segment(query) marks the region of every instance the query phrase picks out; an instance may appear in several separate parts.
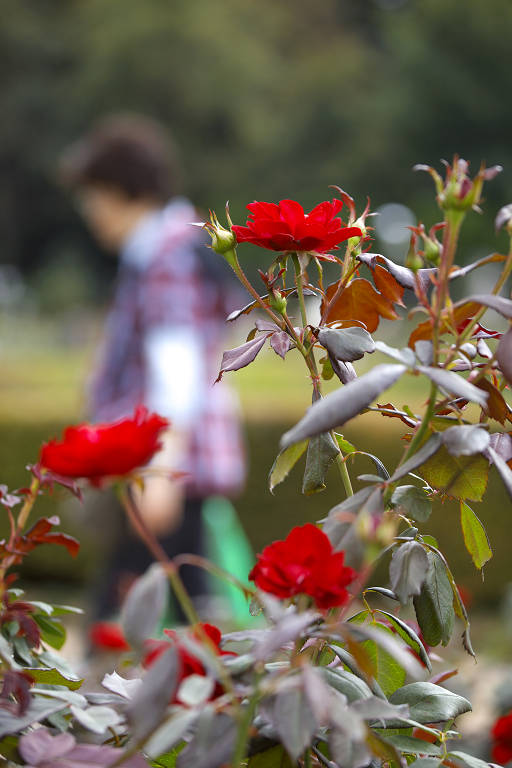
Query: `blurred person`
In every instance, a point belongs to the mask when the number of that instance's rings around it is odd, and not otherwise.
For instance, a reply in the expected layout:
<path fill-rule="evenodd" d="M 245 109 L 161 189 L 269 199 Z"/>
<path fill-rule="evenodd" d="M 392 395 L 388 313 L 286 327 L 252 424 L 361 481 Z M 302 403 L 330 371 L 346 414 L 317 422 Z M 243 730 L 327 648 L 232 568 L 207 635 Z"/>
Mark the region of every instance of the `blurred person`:
<path fill-rule="evenodd" d="M 81 215 L 102 248 L 119 256 L 119 266 L 112 307 L 105 326 L 102 350 L 89 387 L 89 416 L 96 422 L 113 421 L 131 414 L 139 403 L 169 419 L 172 425 L 164 439 L 164 447 L 152 462 L 156 472 L 145 477 L 144 489 L 134 486 L 130 489 L 144 519 L 171 558 L 180 553 L 206 554 L 204 502 L 214 496 L 232 497 L 241 489 L 244 479 L 244 453 L 236 398 L 223 382 L 212 386 L 218 369 L 225 319 L 239 295 L 226 264 L 205 246 L 204 232 L 190 224 L 200 218 L 192 204 L 178 193 L 178 170 L 175 151 L 161 126 L 144 116 L 120 115 L 106 118 L 66 151 L 62 160 L 62 180 L 74 191 Z M 115 612 L 131 580 L 146 569 L 152 559 L 143 545 L 125 523 L 109 562 L 107 578 L 103 580 L 97 610 L 100 618 Z M 198 600 L 209 592 L 203 570 L 184 566 L 181 573 L 190 596 Z M 159 470 L 177 470 L 186 473 L 182 481 L 174 482 Z"/>

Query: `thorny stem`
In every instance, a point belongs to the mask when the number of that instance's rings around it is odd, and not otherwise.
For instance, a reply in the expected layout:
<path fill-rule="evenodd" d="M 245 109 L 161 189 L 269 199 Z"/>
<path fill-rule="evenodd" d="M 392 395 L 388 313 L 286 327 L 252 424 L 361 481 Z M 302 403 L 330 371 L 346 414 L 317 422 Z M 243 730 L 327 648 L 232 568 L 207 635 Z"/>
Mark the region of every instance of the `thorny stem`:
<path fill-rule="evenodd" d="M 136 531 L 155 558 L 164 568 L 168 576 L 177 599 L 187 619 L 191 625 L 199 625 L 200 619 L 192 602 L 184 586 L 176 566 L 166 553 L 157 539 L 150 530 L 146 524 L 137 506 L 131 497 L 127 489 L 123 486 L 120 490 L 120 498 L 129 519 L 132 523 Z"/>
<path fill-rule="evenodd" d="M 40 486 L 40 480 L 34 476 L 23 505 L 18 516 L 15 528 L 11 532 L 9 543 L 11 546 L 15 544 L 17 538 L 23 531 L 35 502 L 37 498 Z M 0 597 L 3 593 L 5 588 L 4 582 L 4 578 L 7 571 L 14 562 L 16 557 L 15 555 L 10 555 L 5 557 L 0 568 Z M 9 512 L 11 519 L 12 522 L 12 516 Z"/>
<path fill-rule="evenodd" d="M 258 305 L 269 315 L 272 320 L 278 327 L 283 328 L 283 321 L 263 300 L 247 278 L 240 265 L 237 257 L 235 257 L 232 267 L 236 275 L 240 281 L 255 300 Z"/>
<path fill-rule="evenodd" d="M 175 562 L 171 560 L 145 522 L 138 508 L 125 486 L 119 486 L 118 490 L 119 496 L 129 519 L 137 532 L 155 558 L 164 568 L 180 606 L 188 621 L 195 629 L 202 642 L 211 650 L 214 658 L 216 651 L 210 639 L 203 630 L 200 619 L 184 585 Z M 217 665 L 217 671 L 226 690 L 233 694 L 233 687 L 231 679 L 220 660 Z"/>
<path fill-rule="evenodd" d="M 248 736 L 260 696 L 256 680 L 255 690 L 247 705 L 245 710 L 242 714 L 238 731 L 233 758 L 231 764 L 233 768 L 242 768 L 245 762 L 248 744 Z"/>
<path fill-rule="evenodd" d="M 434 414 L 437 395 L 437 386 L 431 381 L 430 394 L 425 413 L 419 427 L 410 443 L 401 463 L 404 463 L 409 457 L 413 455 L 421 444 L 428 430 L 430 422 Z"/>
<path fill-rule="evenodd" d="M 303 288 L 302 273 L 299 259 L 297 254 L 293 254 L 292 258 L 295 271 L 295 283 L 297 290 L 303 327 L 306 328 L 308 323 L 307 318 Z"/>
<path fill-rule="evenodd" d="M 456 211 L 447 214 L 447 223 L 444 232 L 442 251 L 442 260 L 438 272 L 438 280 L 433 301 L 434 322 L 432 339 L 433 345 L 433 361 L 436 365 L 439 361 L 440 326 L 444 307 L 449 296 L 449 275 L 454 259 L 460 230 L 464 217 L 463 213 Z M 422 442 L 429 429 L 430 422 L 435 412 L 437 393 L 437 386 L 431 381 L 430 393 L 427 407 L 420 424 L 408 448 L 404 454 L 401 464 L 414 454 Z"/>
<path fill-rule="evenodd" d="M 40 485 L 40 482 L 38 478 L 34 477 L 31 483 L 30 488 L 22 508 L 19 514 L 17 522 L 17 534 L 21 533 L 25 526 L 29 516 L 37 497 Z"/>
<path fill-rule="evenodd" d="M 178 570 L 183 565 L 189 565 L 201 568 L 215 576 L 228 582 L 242 591 L 246 595 L 253 596 L 255 591 L 231 574 L 200 555 L 184 553 L 176 556 L 172 561 Z"/>
<path fill-rule="evenodd" d="M 445 363 L 445 367 L 451 363 L 456 353 L 457 349 L 471 338 L 474 329 L 484 315 L 488 308 L 483 306 L 469 322 L 457 341 L 457 348 L 450 352 Z M 492 295 L 497 295 L 501 291 L 512 271 L 512 242 L 502 271 L 492 291 Z"/>
<path fill-rule="evenodd" d="M 303 289 L 301 268 L 298 256 L 295 253 L 292 257 L 295 271 L 295 280 L 301 313 L 301 317 L 304 328 L 308 326 L 308 321 Z M 336 458 L 336 462 L 341 479 L 347 496 L 353 496 L 353 490 L 348 470 L 341 449 Z M 307 352 L 303 346 L 303 351 L 301 350 L 312 376 L 315 390 L 320 394 L 320 382 L 312 345 Z M 335 444 L 337 443 L 334 433 L 331 431 L 331 436 Z"/>
<path fill-rule="evenodd" d="M 347 496 L 351 496 L 354 494 L 349 473 L 346 464 L 345 458 L 340 450 L 336 457 L 336 462 L 341 479 Z M 337 442 L 335 437 L 333 433 L 333 438 L 335 442 Z"/>

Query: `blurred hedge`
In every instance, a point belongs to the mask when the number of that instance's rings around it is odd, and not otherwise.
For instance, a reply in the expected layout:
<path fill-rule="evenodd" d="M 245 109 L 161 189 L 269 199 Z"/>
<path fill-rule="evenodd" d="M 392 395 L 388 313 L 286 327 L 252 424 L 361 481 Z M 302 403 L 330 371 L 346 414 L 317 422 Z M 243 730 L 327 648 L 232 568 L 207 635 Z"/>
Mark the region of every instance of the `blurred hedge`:
<path fill-rule="evenodd" d="M 327 490 L 312 497 L 305 497 L 300 494 L 300 471 L 298 466 L 272 496 L 267 489 L 267 475 L 280 435 L 290 424 L 268 423 L 250 423 L 248 429 L 248 439 L 251 462 L 251 470 L 246 490 L 236 505 L 247 532 L 256 551 L 275 538 L 283 537 L 293 525 L 322 518 L 333 505 L 344 497 L 335 468 L 331 470 Z M 476 603 L 487 606 L 495 604 L 502 598 L 507 582 L 511 580 L 509 540 L 505 533 L 509 527 L 510 503 L 496 477 L 492 477 L 485 503 L 472 505 L 486 526 L 495 555 L 486 568 L 485 585 L 465 551 L 460 528 L 458 507 L 454 503 L 437 504 L 431 519 L 423 528 L 437 537 L 459 583 L 472 593 Z M 100 553 L 105 553 L 105 542 L 108 532 L 108 496 L 98 500 L 103 506 L 99 515 L 88 518 L 78 504 L 69 502 L 67 495 L 57 489 L 53 499 L 45 497 L 40 500 L 39 514 L 60 514 L 63 529 L 78 536 L 82 542 L 82 550 L 76 562 L 58 547 L 42 547 L 27 560 L 26 578 L 45 579 L 62 579 L 82 583 L 95 571 Z M 39 423 L 34 426 L 9 422 L 1 425 L 0 459 L 1 473 L 0 480 L 13 488 L 27 483 L 27 475 L 23 468 L 27 461 L 35 458 L 40 442 L 59 431 L 63 425 L 54 423 Z M 401 430 L 386 419 L 386 427 L 392 424 L 391 432 L 385 436 L 378 416 L 364 416 L 357 429 L 347 430 L 346 434 L 359 448 L 379 454 L 390 467 L 399 459 L 403 446 L 399 437 Z M 374 470 L 369 460 L 358 457 L 352 475 Z"/>

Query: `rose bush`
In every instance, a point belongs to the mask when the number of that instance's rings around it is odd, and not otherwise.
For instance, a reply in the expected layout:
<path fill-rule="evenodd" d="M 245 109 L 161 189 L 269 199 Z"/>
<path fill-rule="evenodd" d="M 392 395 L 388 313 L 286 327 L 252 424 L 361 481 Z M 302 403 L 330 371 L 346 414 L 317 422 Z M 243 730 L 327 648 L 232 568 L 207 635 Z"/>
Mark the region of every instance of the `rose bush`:
<path fill-rule="evenodd" d="M 225 258 L 249 293 L 252 300 L 229 317 L 229 322 L 260 312 L 246 341 L 224 354 L 218 375 L 250 365 L 267 342 L 282 359 L 291 353 L 302 357 L 311 382 L 313 403 L 302 419 L 285 434 L 269 474 L 269 490 L 274 493 L 300 459 L 304 459 L 303 493 L 312 495 L 324 490 L 330 465 L 337 466 L 342 497 L 331 511 L 317 505 L 313 523 L 293 529 L 285 539 L 265 546 L 250 574 L 255 589 L 239 582 L 212 562 L 185 553 L 170 561 L 146 528 L 126 484 L 134 480 L 157 449 L 165 421 L 142 411 L 118 424 L 69 428 L 62 442 L 44 445 L 30 486 L 13 493 L 0 487 L 0 502 L 10 523 L 10 535 L 0 545 L 0 754 L 14 766 L 152 765 L 156 768 L 275 768 L 452 767 L 483 768 L 484 761 L 457 748 L 456 718 L 471 709 L 470 702 L 449 688 L 453 673 L 432 650 L 448 643 L 457 626 L 465 650 L 473 656 L 468 612 L 442 547 L 425 529 L 435 502 L 458 500 L 463 541 L 478 570 L 493 557 L 483 523 L 472 509 L 484 496 L 490 470 L 497 472 L 512 497 L 512 413 L 507 386 L 512 385 L 512 301 L 502 293 L 512 269 L 512 205 L 503 207 L 495 222 L 511 239 L 507 253 L 496 252 L 462 268 L 456 264 L 459 233 L 466 216 L 481 203 L 482 187 L 500 170 L 483 168 L 471 179 L 467 163 L 456 157 L 443 178 L 433 169 L 422 166 L 434 179 L 442 222 L 413 227 L 405 266 L 370 251 L 369 204 L 360 215 L 348 193 L 305 214 L 298 202 L 251 203 L 249 225 L 221 227 L 214 212 L 206 225 L 215 251 Z M 79 496 L 82 484 L 101 484 L 113 479 L 130 519 L 157 561 L 132 585 L 122 608 L 119 627 L 96 627 L 98 642 L 122 653 L 118 670 L 104 676 L 101 692 L 88 690 L 56 653 L 66 639 L 61 617 L 72 609 L 29 600 L 17 586 L 14 568 L 36 547 L 54 543 L 75 554 L 79 544 L 56 529 L 57 517 L 28 522 L 40 493 L 60 483 Z M 180 566 L 201 567 L 239 587 L 247 598 L 249 614 L 261 623 L 224 634 L 201 618 L 182 585 Z M 351 444 L 341 432 L 348 421 L 366 412 L 402 422 L 404 454 L 396 466 Z M 382 318 L 397 320 L 407 303 L 420 318 L 403 349 L 373 339 Z M 451 283 L 488 264 L 501 265 L 493 290 L 451 301 Z M 383 393 L 408 376 L 424 383 L 429 394 L 423 411 L 397 406 Z M 239 261 L 237 245 L 246 241 L 261 246 L 262 292 L 249 281 Z M 171 587 L 190 625 L 153 637 L 166 609 Z M 504 763 L 511 757 L 509 715 L 495 725 L 493 758 Z M 481 322 L 488 307 L 503 317 L 503 327 L 488 330 Z M 370 354 L 380 359 L 360 376 L 354 364 Z M 307 295 L 316 295 L 321 317 L 308 318 Z M 324 261 L 338 266 L 337 279 L 325 285 Z M 376 565 L 383 562 L 389 570 L 383 584 L 374 583 Z M 324 397 L 323 382 L 337 378 L 342 386 Z M 348 220 L 341 221 L 342 202 Z"/>

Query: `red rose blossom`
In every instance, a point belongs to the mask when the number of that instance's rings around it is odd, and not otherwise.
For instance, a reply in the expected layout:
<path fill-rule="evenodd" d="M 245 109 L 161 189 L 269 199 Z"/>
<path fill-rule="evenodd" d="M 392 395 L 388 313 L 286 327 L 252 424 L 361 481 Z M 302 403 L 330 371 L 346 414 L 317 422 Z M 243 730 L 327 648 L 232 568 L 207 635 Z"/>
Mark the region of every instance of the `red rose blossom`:
<path fill-rule="evenodd" d="M 277 541 L 264 548 L 263 552 L 258 555 L 256 564 L 249 575 L 249 579 L 255 582 L 258 588 L 282 598 L 289 598 L 301 593 L 309 595 L 314 599 L 318 608 L 325 609 L 342 605 L 348 600 L 349 594 L 345 588 L 357 575 L 353 569 L 344 565 L 344 552 L 334 552 L 330 541 L 325 533 L 311 523 L 293 529 L 284 541 Z"/>
<path fill-rule="evenodd" d="M 206 676 L 205 668 L 197 657 L 190 653 L 180 641 L 179 635 L 176 631 L 167 629 L 163 631 L 169 640 L 158 640 L 150 639 L 145 642 L 146 653 L 143 659 L 143 666 L 149 667 L 168 649 L 170 645 L 174 646 L 179 655 L 181 666 L 181 670 L 178 679 L 177 690 L 184 679 L 193 674 L 197 675 Z M 237 656 L 232 652 L 224 651 L 220 648 L 221 632 L 216 626 L 202 622 L 201 626 L 203 633 L 207 635 L 219 656 Z M 217 683 L 211 697 L 212 699 L 217 697 L 223 693 L 223 687 Z M 196 631 L 193 636 L 197 640 L 202 641 L 201 633 Z"/>
<path fill-rule="evenodd" d="M 250 213 L 246 226 L 233 225 L 232 229 L 239 243 L 248 242 L 273 251 L 314 252 L 326 260 L 334 260 L 333 256 L 328 256 L 326 252 L 337 249 L 339 244 L 354 236 L 362 236 L 361 228 L 357 227 L 344 227 L 337 215 L 344 203 L 338 199 L 333 199 L 332 202 L 326 201 L 316 206 L 309 214 L 305 214 L 301 204 L 292 200 L 282 200 L 277 204 L 265 202 L 254 202 L 246 205 Z"/>
<path fill-rule="evenodd" d="M 100 484 L 104 478 L 124 476 L 147 463 L 161 447 L 159 440 L 160 432 L 168 426 L 168 421 L 156 414 L 149 414 L 146 408 L 142 407 L 137 408 L 133 417 L 123 419 L 113 423 L 93 425 L 84 424 L 66 428 L 61 442 L 52 440 L 42 446 L 39 461 L 41 467 L 60 476 L 76 478 L 87 478 L 94 484 Z"/>
<path fill-rule="evenodd" d="M 91 642 L 96 648 L 101 650 L 124 651 L 129 650 L 130 647 L 123 634 L 121 627 L 117 623 L 99 621 L 94 623 L 90 629 L 90 638 Z"/>
<path fill-rule="evenodd" d="M 497 763 L 504 765 L 512 760 L 512 711 L 506 715 L 499 718 L 495 723 L 492 729 L 492 734 L 494 742 L 492 749 L 492 759 Z"/>

